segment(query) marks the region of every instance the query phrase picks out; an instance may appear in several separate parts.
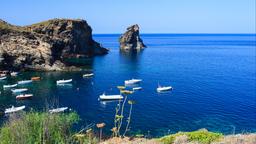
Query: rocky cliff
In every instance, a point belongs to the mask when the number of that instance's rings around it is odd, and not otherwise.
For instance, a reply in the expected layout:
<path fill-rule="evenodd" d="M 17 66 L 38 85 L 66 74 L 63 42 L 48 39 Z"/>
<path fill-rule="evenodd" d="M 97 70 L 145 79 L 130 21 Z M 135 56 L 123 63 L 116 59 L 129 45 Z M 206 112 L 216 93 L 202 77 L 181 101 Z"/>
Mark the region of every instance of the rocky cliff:
<path fill-rule="evenodd" d="M 123 50 L 127 51 L 132 50 L 140 50 L 145 48 L 146 46 L 143 42 L 141 38 L 140 37 L 139 31 L 139 27 L 136 23 L 136 25 L 133 25 L 127 28 L 127 30 L 119 39 L 120 45 L 120 49 Z"/>
<path fill-rule="evenodd" d="M 57 19 L 50 20 L 28 26 L 23 27 L 11 25 L 4 21 L 0 20 L 0 59 L 1 57 L 0 67 L 3 69 L 13 68 L 18 69 L 22 69 L 26 68 L 40 70 L 68 70 L 73 69 L 77 67 L 71 65 L 68 60 L 73 59 L 85 58 L 97 55 L 107 54 L 108 50 L 92 39 L 92 30 L 85 20 Z"/>

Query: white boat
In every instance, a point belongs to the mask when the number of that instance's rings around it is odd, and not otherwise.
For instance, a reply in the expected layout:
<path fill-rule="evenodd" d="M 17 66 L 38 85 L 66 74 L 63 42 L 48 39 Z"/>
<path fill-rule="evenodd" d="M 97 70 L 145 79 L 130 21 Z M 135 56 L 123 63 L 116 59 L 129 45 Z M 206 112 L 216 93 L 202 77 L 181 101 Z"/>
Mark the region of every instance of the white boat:
<path fill-rule="evenodd" d="M 69 80 L 59 80 L 55 83 L 59 84 L 63 84 L 72 82 L 72 79 L 67 79 Z"/>
<path fill-rule="evenodd" d="M 133 79 L 129 80 L 125 80 L 125 84 L 128 85 L 136 84 L 141 82 L 143 80 L 141 79 Z"/>
<path fill-rule="evenodd" d="M 16 112 L 21 110 L 25 109 L 25 106 L 15 107 L 13 106 L 10 108 L 5 109 L 5 114 Z"/>
<path fill-rule="evenodd" d="M 104 93 L 98 97 L 100 98 L 98 99 L 103 100 L 116 100 L 123 99 L 123 96 L 121 95 L 105 95 L 105 93 Z"/>
<path fill-rule="evenodd" d="M 32 82 L 32 80 L 21 80 L 23 81 L 18 81 L 19 86 L 20 85 L 23 84 L 27 84 Z"/>
<path fill-rule="evenodd" d="M 3 85 L 3 88 L 12 88 L 17 86 L 17 84 L 14 84 L 10 85 Z"/>
<path fill-rule="evenodd" d="M 11 72 L 10 75 L 13 76 L 17 76 L 18 74 L 18 72 Z"/>
<path fill-rule="evenodd" d="M 19 93 L 27 91 L 29 89 L 23 88 L 19 89 L 12 89 L 11 91 L 14 93 Z"/>
<path fill-rule="evenodd" d="M 172 90 L 172 87 L 170 86 L 161 86 L 159 85 L 157 89 L 157 92 L 160 92 Z"/>
<path fill-rule="evenodd" d="M 134 86 L 133 91 L 137 90 L 141 90 L 143 88 L 141 87 L 135 87 Z"/>
<path fill-rule="evenodd" d="M 84 74 L 83 77 L 91 77 L 95 74 L 92 73 L 88 73 L 90 74 Z"/>
<path fill-rule="evenodd" d="M 0 80 L 3 80 L 7 78 L 6 76 L 2 76 L 4 77 L 0 77 Z"/>
<path fill-rule="evenodd" d="M 69 108 L 67 107 L 60 107 L 62 108 L 58 108 L 49 110 L 50 113 L 58 113 L 63 112 Z"/>
<path fill-rule="evenodd" d="M 16 98 L 16 99 L 20 100 L 27 99 L 33 97 L 33 94 L 19 94 L 21 95 L 17 95 Z"/>

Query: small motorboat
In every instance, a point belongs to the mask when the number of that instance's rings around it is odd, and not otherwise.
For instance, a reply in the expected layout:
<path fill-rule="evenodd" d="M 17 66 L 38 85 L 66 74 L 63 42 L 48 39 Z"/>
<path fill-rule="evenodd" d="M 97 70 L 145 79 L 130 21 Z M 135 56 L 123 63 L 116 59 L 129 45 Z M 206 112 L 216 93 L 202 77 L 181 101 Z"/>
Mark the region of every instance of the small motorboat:
<path fill-rule="evenodd" d="M 4 90 L 5 89 L 9 88 L 13 88 L 17 86 L 17 84 L 14 84 L 10 85 L 3 85 Z"/>
<path fill-rule="evenodd" d="M 125 85 L 130 85 L 139 83 L 143 80 L 141 79 L 132 79 L 130 80 L 125 80 Z"/>
<path fill-rule="evenodd" d="M 83 77 L 91 77 L 95 74 L 92 73 L 88 73 L 90 74 L 84 74 Z"/>
<path fill-rule="evenodd" d="M 119 91 L 123 94 L 132 94 L 133 92 L 134 91 L 125 90 L 121 90 Z"/>
<path fill-rule="evenodd" d="M 54 113 L 58 113 L 63 112 L 69 108 L 67 107 L 60 107 L 62 108 L 58 108 L 49 110 L 49 111 L 51 114 Z"/>
<path fill-rule="evenodd" d="M 17 76 L 18 74 L 18 72 L 11 72 L 10 75 L 13 76 Z"/>
<path fill-rule="evenodd" d="M 38 81 L 42 78 L 38 77 L 31 77 L 31 80 L 34 81 Z"/>
<path fill-rule="evenodd" d="M 17 95 L 16 98 L 17 100 L 21 100 L 28 99 L 33 97 L 33 94 L 19 94 L 21 95 Z"/>
<path fill-rule="evenodd" d="M 157 92 L 160 92 L 172 90 L 172 87 L 170 86 L 161 86 L 159 85 L 157 89 Z"/>
<path fill-rule="evenodd" d="M 134 91 L 138 90 L 142 90 L 142 87 L 134 87 L 133 90 Z"/>
<path fill-rule="evenodd" d="M 0 77 L 4 77 L 8 74 L 5 73 L 0 73 Z"/>
<path fill-rule="evenodd" d="M 3 80 L 7 78 L 6 76 L 2 76 L 4 77 L 0 77 L 0 80 Z"/>
<path fill-rule="evenodd" d="M 19 89 L 12 89 L 11 91 L 14 93 L 19 93 L 27 91 L 29 89 L 23 88 Z"/>
<path fill-rule="evenodd" d="M 105 95 L 105 93 L 104 93 L 98 97 L 100 98 L 98 99 L 103 100 L 118 100 L 123 99 L 123 96 L 121 95 Z"/>
<path fill-rule="evenodd" d="M 67 79 L 69 80 L 59 80 L 55 82 L 58 84 L 63 84 L 72 82 L 72 79 Z"/>
<path fill-rule="evenodd" d="M 23 110 L 24 108 L 25 110 L 25 106 L 15 107 L 13 106 L 10 108 L 5 109 L 5 114 L 12 113 Z"/>
<path fill-rule="evenodd" d="M 31 83 L 33 81 L 31 80 L 21 80 L 23 81 L 18 81 L 18 83 L 19 85 Z"/>
<path fill-rule="evenodd" d="M 123 86 L 117 86 L 118 89 L 121 90 L 125 89 L 127 87 Z"/>

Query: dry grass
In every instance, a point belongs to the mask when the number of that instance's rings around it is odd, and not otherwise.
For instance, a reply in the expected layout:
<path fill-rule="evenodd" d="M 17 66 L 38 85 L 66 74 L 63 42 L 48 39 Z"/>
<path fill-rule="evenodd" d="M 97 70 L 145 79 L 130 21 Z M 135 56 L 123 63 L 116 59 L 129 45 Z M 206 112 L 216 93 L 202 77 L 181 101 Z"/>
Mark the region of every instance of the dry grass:
<path fill-rule="evenodd" d="M 256 134 L 254 133 L 252 134 L 245 134 L 229 135 L 225 136 L 217 142 L 212 142 L 209 144 L 256 144 Z M 161 144 L 164 142 L 160 142 L 159 140 L 154 139 L 136 138 L 132 139 L 127 137 L 123 138 L 116 137 L 109 139 L 99 144 Z M 188 136 L 186 135 L 177 135 L 173 141 L 168 144 L 202 144 L 202 143 L 195 141 L 190 141 Z"/>
<path fill-rule="evenodd" d="M 99 144 L 160 144 L 162 143 L 158 141 L 153 139 L 149 140 L 150 139 L 140 138 L 133 138 L 133 139 L 126 137 L 124 138 L 114 137 L 112 138 L 107 140 Z"/>
<path fill-rule="evenodd" d="M 225 136 L 221 141 L 222 142 L 214 143 L 215 144 L 256 144 L 256 133 L 252 133 L 254 134 L 245 134 L 229 135 Z"/>

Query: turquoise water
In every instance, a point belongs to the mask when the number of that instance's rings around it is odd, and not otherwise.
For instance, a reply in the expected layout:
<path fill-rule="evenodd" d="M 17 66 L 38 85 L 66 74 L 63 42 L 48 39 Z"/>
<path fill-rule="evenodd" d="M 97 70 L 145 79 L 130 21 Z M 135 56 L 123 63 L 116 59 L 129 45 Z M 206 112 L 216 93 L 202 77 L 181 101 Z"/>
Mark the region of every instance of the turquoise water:
<path fill-rule="evenodd" d="M 1 87 L 0 106 L 0 111 L 12 105 L 18 106 L 23 105 L 27 106 L 26 110 L 32 108 L 38 110 L 43 110 L 47 107 L 60 106 L 67 106 L 78 112 L 82 119 L 78 127 L 87 125 L 93 123 L 105 122 L 107 125 L 104 132 L 109 133 L 109 129 L 113 127 L 113 121 L 117 102 L 111 102 L 103 103 L 98 100 L 98 96 L 104 92 L 108 94 L 118 94 L 117 85 L 123 85 L 125 79 L 140 78 L 144 80 L 140 85 L 144 89 L 129 96 L 129 99 L 137 101 L 133 108 L 130 133 L 139 133 L 148 134 L 152 136 L 157 136 L 180 131 L 190 131 L 205 128 L 212 131 L 216 131 L 225 133 L 256 132 L 256 67 L 255 60 L 256 56 L 255 39 L 255 35 L 249 34 L 227 34 L 223 35 L 215 34 L 149 34 L 141 36 L 144 42 L 148 47 L 143 52 L 136 54 L 123 54 L 119 52 L 118 45 L 118 39 L 119 35 L 94 35 L 94 39 L 102 44 L 106 47 L 111 49 L 109 54 L 101 57 L 97 57 L 90 61 L 87 67 L 93 71 L 95 75 L 92 79 L 85 79 L 81 77 L 84 72 L 28 72 L 22 73 L 17 77 L 0 82 L 0 87 L 4 84 L 15 82 L 18 80 L 27 79 L 33 76 L 42 76 L 42 80 L 26 86 L 34 96 L 33 100 L 17 101 L 10 91 L 4 91 Z M 159 82 L 162 85 L 171 85 L 174 89 L 170 92 L 157 94 L 156 89 Z M 73 84 L 66 86 L 56 86 L 55 81 L 62 78 L 66 79 L 73 78 Z M 1 117 L 0 121 L 2 121 L 7 117 Z M 128 104 L 125 110 L 128 111 Z"/>

